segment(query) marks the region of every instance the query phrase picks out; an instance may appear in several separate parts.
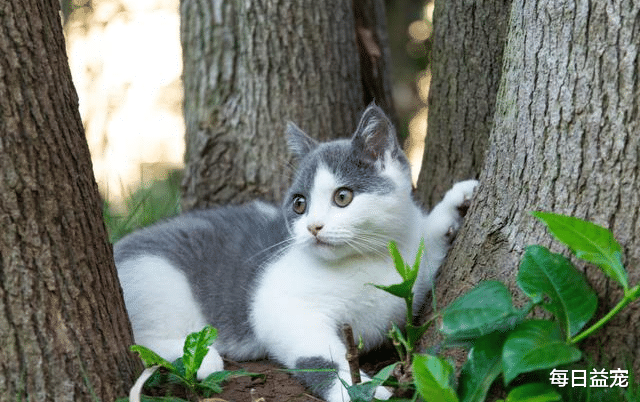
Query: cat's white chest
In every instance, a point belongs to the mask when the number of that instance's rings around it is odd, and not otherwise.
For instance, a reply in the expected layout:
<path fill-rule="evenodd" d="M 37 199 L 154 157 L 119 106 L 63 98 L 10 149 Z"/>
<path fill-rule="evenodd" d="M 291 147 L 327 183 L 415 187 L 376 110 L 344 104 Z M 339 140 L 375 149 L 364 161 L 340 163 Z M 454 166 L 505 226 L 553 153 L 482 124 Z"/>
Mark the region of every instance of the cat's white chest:
<path fill-rule="evenodd" d="M 294 248 L 266 267 L 261 278 L 251 306 L 251 319 L 257 337 L 268 349 L 274 346 L 283 348 L 287 345 L 278 345 L 278 340 L 284 331 L 297 331 L 301 343 L 311 339 L 311 333 L 319 333 L 323 331 L 337 331 L 343 323 L 348 323 L 352 325 L 356 339 L 361 336 L 367 349 L 376 346 L 384 340 L 392 322 L 400 323 L 404 318 L 405 305 L 403 300 L 374 287 L 373 284 L 390 284 L 400 282 L 400 277 L 395 271 L 391 262 L 384 259 L 355 259 L 331 265 L 321 261 L 305 252 Z"/>

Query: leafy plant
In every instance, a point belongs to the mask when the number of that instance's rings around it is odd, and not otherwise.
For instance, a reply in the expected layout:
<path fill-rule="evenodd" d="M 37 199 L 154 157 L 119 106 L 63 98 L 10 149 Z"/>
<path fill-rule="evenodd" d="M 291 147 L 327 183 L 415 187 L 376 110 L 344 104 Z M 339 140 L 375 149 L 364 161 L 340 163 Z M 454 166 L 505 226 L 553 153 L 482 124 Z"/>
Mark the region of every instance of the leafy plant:
<path fill-rule="evenodd" d="M 184 344 L 182 357 L 172 363 L 166 360 L 153 351 L 141 345 L 132 345 L 130 349 L 139 354 L 146 368 L 134 388 L 141 388 L 145 382 L 149 385 L 157 387 L 167 384 L 172 384 L 182 386 L 188 394 L 206 397 L 222 392 L 222 384 L 233 377 L 244 376 L 259 376 L 259 374 L 249 373 L 243 370 L 214 372 L 201 381 L 197 381 L 196 374 L 217 335 L 217 330 L 208 324 L 200 331 L 188 335 Z M 186 400 L 176 397 L 164 397 L 156 398 L 143 396 L 142 400 L 151 401 L 164 401 L 183 402 Z M 130 395 L 131 400 L 140 398 L 133 389 Z M 161 367 L 167 372 L 162 374 L 154 372 Z M 130 400 L 124 397 L 117 402 L 124 402 Z"/>
<path fill-rule="evenodd" d="M 548 370 L 579 361 L 584 356 L 576 344 L 599 329 L 623 308 L 640 297 L 640 284 L 630 288 L 627 273 L 622 263 L 622 249 L 609 230 L 579 219 L 545 212 L 535 212 L 531 214 L 544 223 L 555 237 L 567 246 L 576 257 L 596 265 L 604 274 L 618 283 L 624 291 L 624 296 L 612 310 L 588 328 L 597 308 L 597 296 L 584 277 L 566 257 L 553 253 L 544 247 L 535 245 L 527 247 L 519 268 L 516 284 L 528 298 L 528 303 L 521 309 L 514 307 L 510 292 L 504 284 L 496 281 L 483 282 L 451 303 L 442 313 L 442 332 L 446 338 L 444 346 L 463 345 L 470 347 L 469 355 L 462 369 L 457 388 L 453 387 L 453 367 L 441 357 L 416 354 L 413 345 L 423 334 L 430 322 L 418 328 L 408 324 L 406 337 L 395 325 L 391 333 L 391 338 L 402 346 L 399 352 L 405 364 L 412 360 L 413 381 L 418 394 L 429 401 L 458 402 L 483 402 L 491 386 L 501 375 L 505 386 L 510 386 L 525 373 L 528 379 L 538 377 L 549 378 Z M 408 315 L 407 322 L 411 323 L 412 290 L 423 249 L 422 245 L 412 267 L 404 263 L 395 246 L 391 243 L 390 250 L 396 269 L 404 280 L 401 284 L 377 287 L 406 300 Z M 504 402 L 540 402 L 561 400 L 560 392 L 547 382 L 521 382 L 511 388 Z M 550 319 L 526 318 L 534 308 L 542 308 L 552 315 Z M 632 384 L 623 394 L 629 402 L 638 395 L 640 386 Z"/>
<path fill-rule="evenodd" d="M 351 402 L 368 402 L 373 400 L 376 388 L 384 383 L 388 380 L 396 366 L 397 362 L 386 367 L 381 370 L 369 381 L 360 384 L 348 385 L 342 378 L 338 377 L 347 391 Z"/>
<path fill-rule="evenodd" d="M 624 297 L 610 313 L 585 330 L 586 324 L 592 319 L 597 307 L 597 297 L 582 274 L 567 258 L 538 245 L 528 246 L 521 262 L 516 284 L 530 300 L 525 309 L 517 310 L 512 305 L 511 296 L 505 286 L 497 282 L 485 282 L 452 303 L 443 313 L 443 333 L 454 339 L 465 339 L 474 342 L 463 370 L 460 388 L 462 401 L 483 401 L 491 384 L 501 374 L 505 385 L 509 385 L 521 374 L 547 370 L 578 361 L 583 356 L 576 344 L 600 328 L 616 313 L 640 296 L 640 285 L 630 289 L 626 272 L 621 261 L 621 247 L 607 229 L 579 219 L 550 213 L 534 212 L 533 215 L 547 225 L 550 231 L 557 239 L 566 244 L 576 257 L 595 264 L 608 276 L 618 282 L 624 290 Z M 559 393 L 547 383 L 529 383 L 512 389 L 505 401 L 548 401 L 561 399 Z M 526 315 L 536 305 L 552 314 L 553 319 L 526 319 Z"/>
<path fill-rule="evenodd" d="M 394 263 L 394 267 L 401 277 L 403 281 L 400 283 L 387 286 L 379 285 L 374 286 L 393 295 L 404 299 L 406 304 L 406 316 L 405 333 L 398 327 L 394 324 L 390 334 L 399 355 L 408 366 L 411 361 L 410 359 L 414 352 L 416 342 L 421 338 L 431 324 L 432 320 L 420 326 L 413 325 L 413 303 L 414 295 L 412 290 L 418 275 L 419 268 L 424 250 L 424 240 L 422 240 L 419 246 L 413 266 L 405 263 L 395 243 L 390 241 L 389 246 L 389 250 Z"/>

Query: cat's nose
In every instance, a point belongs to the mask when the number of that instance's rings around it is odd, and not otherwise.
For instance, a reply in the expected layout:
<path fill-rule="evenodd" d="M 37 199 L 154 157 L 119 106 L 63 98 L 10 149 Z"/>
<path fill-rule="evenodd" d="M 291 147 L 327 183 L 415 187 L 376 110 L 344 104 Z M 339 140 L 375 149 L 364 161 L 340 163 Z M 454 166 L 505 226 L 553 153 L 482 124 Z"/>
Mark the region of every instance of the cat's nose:
<path fill-rule="evenodd" d="M 310 233 L 312 233 L 315 237 L 323 227 L 323 225 L 322 224 L 314 223 L 315 224 L 311 224 L 307 227 Z"/>

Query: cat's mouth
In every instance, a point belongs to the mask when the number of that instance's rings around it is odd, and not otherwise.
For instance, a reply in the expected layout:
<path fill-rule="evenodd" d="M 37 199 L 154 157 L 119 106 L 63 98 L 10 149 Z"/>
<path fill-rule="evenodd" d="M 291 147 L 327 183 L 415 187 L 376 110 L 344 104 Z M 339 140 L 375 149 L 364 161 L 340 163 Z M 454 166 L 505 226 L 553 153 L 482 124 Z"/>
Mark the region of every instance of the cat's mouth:
<path fill-rule="evenodd" d="M 326 241 L 325 241 L 317 237 L 315 237 L 313 243 L 316 246 L 326 248 L 332 248 L 336 245 Z"/>
<path fill-rule="evenodd" d="M 327 238 L 326 236 L 316 236 L 312 238 L 311 245 L 316 248 L 328 250 L 334 250 L 340 248 L 345 244 L 341 241 L 341 239 L 336 239 L 331 237 Z"/>

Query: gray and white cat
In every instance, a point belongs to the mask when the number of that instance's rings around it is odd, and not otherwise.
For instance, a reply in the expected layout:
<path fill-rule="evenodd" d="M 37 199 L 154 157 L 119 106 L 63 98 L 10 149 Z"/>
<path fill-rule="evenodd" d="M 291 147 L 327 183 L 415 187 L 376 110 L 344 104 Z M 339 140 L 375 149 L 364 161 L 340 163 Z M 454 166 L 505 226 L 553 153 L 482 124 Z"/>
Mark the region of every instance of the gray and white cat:
<path fill-rule="evenodd" d="M 223 368 L 222 356 L 235 360 L 271 358 L 292 369 L 334 368 L 342 379 L 350 383 L 349 367 L 345 357 L 346 349 L 338 331 L 344 322 L 352 325 L 356 339 L 361 338 L 367 351 L 383 342 L 392 322 L 401 325 L 405 316 L 404 301 L 376 288 L 370 284 L 390 285 L 401 281 L 388 255 L 387 245 L 393 239 L 405 258 L 412 261 L 423 237 L 426 248 L 416 287 L 416 308 L 423 302 L 432 285 L 433 278 L 450 245 L 451 235 L 459 228 L 461 217 L 458 208 L 470 198 L 477 183 L 473 180 L 457 183 L 428 215 L 413 201 L 409 164 L 398 143 L 392 125 L 379 107 L 372 105 L 366 109 L 353 138 L 318 143 L 290 123 L 287 130 L 289 147 L 299 160 L 297 172 L 281 206 L 277 207 L 262 202 L 191 212 L 131 234 L 117 243 L 114 248 L 116 263 L 136 343 L 147 346 L 169 360 L 180 358 L 185 337 L 211 323 L 220 332 L 198 373 L 199 379 Z M 346 391 L 333 372 L 298 372 L 297 376 L 315 393 L 330 402 L 348 401 Z M 388 399 L 391 392 L 380 386 L 375 394 L 378 399 Z"/>

